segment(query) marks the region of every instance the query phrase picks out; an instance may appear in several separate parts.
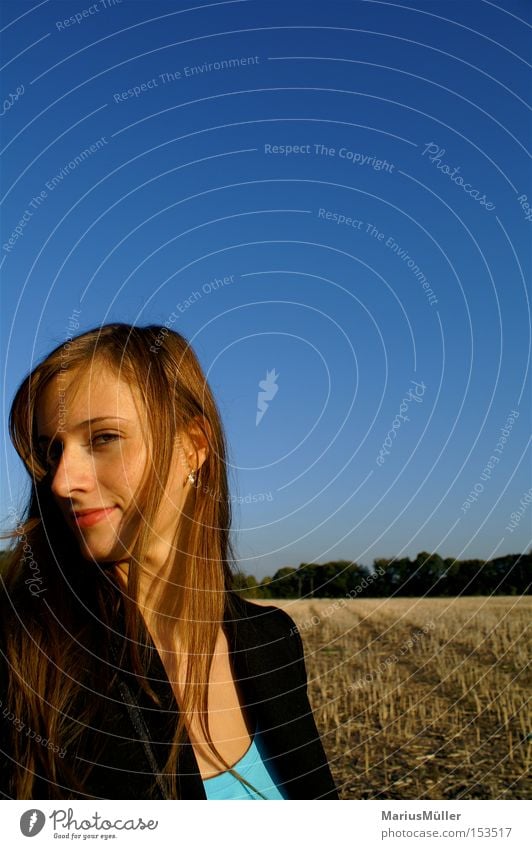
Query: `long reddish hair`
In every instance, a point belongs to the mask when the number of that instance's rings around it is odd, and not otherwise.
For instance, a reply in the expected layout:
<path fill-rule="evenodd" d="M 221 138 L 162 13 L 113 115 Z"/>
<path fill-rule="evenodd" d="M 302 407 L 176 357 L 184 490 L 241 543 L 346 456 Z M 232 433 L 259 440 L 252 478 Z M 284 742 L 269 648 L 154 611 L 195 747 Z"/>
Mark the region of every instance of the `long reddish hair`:
<path fill-rule="evenodd" d="M 236 569 L 230 536 L 231 514 L 226 465 L 227 446 L 218 409 L 195 353 L 182 335 L 159 326 L 136 327 L 118 322 L 90 330 L 57 347 L 27 376 L 16 393 L 10 416 L 11 439 L 31 478 L 31 492 L 25 514 L 17 523 L 8 563 L 3 575 L 3 644 L 9 670 L 8 707 L 15 717 L 54 745 L 43 745 L 12 727 L 12 798 L 31 799 L 36 774 L 48 778 L 51 799 L 81 797 L 91 768 L 89 762 L 98 760 L 98 752 L 87 753 L 85 771 L 73 770 L 62 753 L 69 751 L 83 752 L 83 727 L 98 727 L 98 701 L 89 697 L 95 679 L 102 693 L 112 685 L 117 668 L 110 654 L 110 640 L 119 610 L 123 612 L 127 638 L 123 641 L 121 661 L 129 665 L 152 702 L 158 702 L 144 675 L 148 659 L 145 623 L 138 609 L 139 567 L 149 544 L 150 532 L 168 477 L 176 433 L 186 431 L 192 421 L 201 427 L 208 443 L 208 454 L 187 497 L 179 529 L 171 578 L 161 589 L 157 608 L 178 621 L 180 643 L 187 654 L 186 681 L 170 754 L 161 774 L 169 798 L 177 798 L 177 761 L 189 718 L 198 712 L 212 752 L 228 767 L 213 743 L 208 726 L 207 684 L 217 637 Z M 138 497 L 143 516 L 130 555 L 127 593 L 123 591 L 112 569 L 84 560 L 52 497 L 48 470 L 38 449 L 35 417 L 36 405 L 46 384 L 61 372 L 101 368 L 109 366 L 140 393 L 145 411 L 149 411 L 147 442 L 157 460 L 155 473 L 148 473 Z"/>

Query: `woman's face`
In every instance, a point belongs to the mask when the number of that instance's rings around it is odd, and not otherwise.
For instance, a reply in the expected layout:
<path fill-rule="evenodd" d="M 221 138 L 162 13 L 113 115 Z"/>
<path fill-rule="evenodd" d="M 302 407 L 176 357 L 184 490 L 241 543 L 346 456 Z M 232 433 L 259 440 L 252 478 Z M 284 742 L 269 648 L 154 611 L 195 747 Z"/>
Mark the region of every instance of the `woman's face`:
<path fill-rule="evenodd" d="M 117 561 L 126 558 L 142 516 L 136 498 L 148 459 L 148 449 L 144 435 L 146 428 L 141 405 L 130 385 L 108 367 L 95 363 L 89 371 L 80 369 L 60 373 L 46 386 L 36 406 L 37 427 L 41 449 L 47 450 L 52 493 L 65 520 L 79 541 L 81 552 L 86 559 L 102 562 Z M 149 558 L 157 563 L 164 562 L 170 551 L 187 491 L 188 455 L 176 450 L 164 496 L 154 525 Z"/>

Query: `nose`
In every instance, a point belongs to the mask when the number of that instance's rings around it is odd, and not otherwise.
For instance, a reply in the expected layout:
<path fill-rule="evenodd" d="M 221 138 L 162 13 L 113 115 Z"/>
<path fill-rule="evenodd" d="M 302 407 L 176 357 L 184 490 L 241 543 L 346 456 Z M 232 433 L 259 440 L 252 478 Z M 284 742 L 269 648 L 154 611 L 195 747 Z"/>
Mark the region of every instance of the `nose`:
<path fill-rule="evenodd" d="M 71 498 L 77 492 L 85 492 L 90 489 L 93 478 L 92 468 L 90 458 L 84 457 L 81 451 L 77 451 L 73 446 L 68 447 L 64 446 L 52 473 L 51 492 L 59 499 Z"/>

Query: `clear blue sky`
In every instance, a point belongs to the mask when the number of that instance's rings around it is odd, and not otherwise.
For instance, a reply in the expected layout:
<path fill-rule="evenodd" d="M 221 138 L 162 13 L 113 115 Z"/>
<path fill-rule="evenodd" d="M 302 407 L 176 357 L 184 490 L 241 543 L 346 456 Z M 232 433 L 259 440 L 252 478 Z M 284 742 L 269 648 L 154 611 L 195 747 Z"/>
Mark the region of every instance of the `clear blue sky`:
<path fill-rule="evenodd" d="M 261 578 L 282 566 L 344 558 L 368 564 L 376 557 L 437 551 L 443 556 L 490 558 L 529 549 L 532 525 L 532 507 L 522 500 L 532 485 L 530 446 L 530 248 L 532 189 L 530 178 L 530 5 L 526 0 L 392 3 L 363 0 L 315 2 L 111 2 L 4 2 L 2 9 L 2 249 L 3 457 L 2 518 L 23 502 L 24 474 L 5 434 L 7 411 L 17 385 L 38 358 L 69 335 L 69 317 L 79 310 L 80 330 L 115 319 L 141 324 L 168 321 L 192 341 L 218 399 L 229 438 L 237 549 L 243 569 Z M 257 425 L 259 381 L 271 396 Z M 519 414 L 499 442 L 512 410 Z M 519 523 L 509 531 L 511 516 L 520 510 Z"/>

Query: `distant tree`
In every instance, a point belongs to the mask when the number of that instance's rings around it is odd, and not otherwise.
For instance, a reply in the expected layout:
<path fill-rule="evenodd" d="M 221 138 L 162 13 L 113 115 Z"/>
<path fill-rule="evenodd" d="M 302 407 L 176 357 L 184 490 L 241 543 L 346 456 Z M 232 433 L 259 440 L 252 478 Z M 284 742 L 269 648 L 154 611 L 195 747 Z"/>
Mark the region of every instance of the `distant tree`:
<path fill-rule="evenodd" d="M 376 558 L 373 562 L 373 570 L 366 569 L 367 577 L 371 577 L 371 582 L 363 590 L 359 595 L 370 597 L 384 597 L 391 594 L 390 590 L 394 571 L 392 567 L 393 559 L 387 558 Z"/>
<path fill-rule="evenodd" d="M 283 567 L 276 571 L 272 579 L 271 588 L 272 596 L 278 598 L 295 598 L 299 597 L 299 583 L 297 579 L 297 570 L 293 567 Z"/>
<path fill-rule="evenodd" d="M 320 564 L 310 564 L 302 563 L 297 571 L 297 579 L 298 596 L 303 597 L 339 597 L 346 596 L 351 588 L 357 583 L 357 578 L 366 574 L 355 562 L 344 560 Z"/>
<path fill-rule="evenodd" d="M 272 579 L 268 576 L 262 579 L 259 585 L 258 589 L 258 593 L 259 593 L 258 597 L 263 598 L 272 598 L 272 594 L 270 586 Z"/>
<path fill-rule="evenodd" d="M 386 561 L 374 561 L 377 563 L 381 563 L 386 572 L 382 577 L 382 581 L 378 585 L 382 590 L 382 595 L 387 597 L 394 595 L 415 595 L 415 585 L 414 574 L 415 566 L 408 558 L 394 559 Z M 373 586 L 368 595 L 373 595 Z"/>
<path fill-rule="evenodd" d="M 233 588 L 243 596 L 250 598 L 255 598 L 259 597 L 258 586 L 256 578 L 251 575 L 245 575 L 238 572 L 233 583 Z"/>
<path fill-rule="evenodd" d="M 478 578 L 484 565 L 484 561 L 477 559 L 457 561 L 447 570 L 447 593 L 452 596 L 463 595 L 473 595 L 478 594 Z"/>
<path fill-rule="evenodd" d="M 254 577 L 239 573 L 235 578 L 235 588 L 251 598 L 257 598 L 364 597 L 490 595 L 494 594 L 519 595 L 530 593 L 532 570 L 532 549 L 525 554 L 509 554 L 487 561 L 476 559 L 459 561 L 451 557 L 443 558 L 436 552 L 419 552 L 413 562 L 408 558 L 376 558 L 371 568 L 347 560 L 331 561 L 324 564 L 302 563 L 299 568 L 283 567 L 271 577 L 264 578 L 259 584 Z"/>
<path fill-rule="evenodd" d="M 443 586 L 446 569 L 443 559 L 436 553 L 430 553 L 423 551 L 417 554 L 415 565 L 415 574 L 412 582 L 415 595 L 421 596 L 428 595 L 432 596 L 436 595 L 440 595 Z"/>
<path fill-rule="evenodd" d="M 532 555 L 529 553 L 524 555 L 514 554 L 510 554 L 490 561 L 491 571 L 491 579 L 497 593 L 507 595 L 519 595 L 530 592 L 530 585 L 532 577 Z"/>

